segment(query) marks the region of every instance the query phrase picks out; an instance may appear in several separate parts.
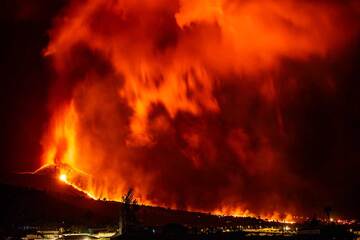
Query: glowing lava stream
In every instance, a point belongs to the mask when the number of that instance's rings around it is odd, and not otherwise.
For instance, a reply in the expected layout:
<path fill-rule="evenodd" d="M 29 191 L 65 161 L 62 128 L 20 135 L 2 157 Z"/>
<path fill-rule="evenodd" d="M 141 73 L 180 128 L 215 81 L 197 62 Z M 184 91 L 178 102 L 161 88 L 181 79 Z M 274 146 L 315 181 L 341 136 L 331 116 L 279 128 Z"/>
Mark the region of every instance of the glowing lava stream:
<path fill-rule="evenodd" d="M 82 189 L 74 184 L 70 183 L 67 178 L 68 178 L 66 174 L 63 173 L 59 175 L 59 180 L 75 188 L 75 189 L 84 193 L 91 198 L 95 200 L 97 200 L 97 198 L 95 196 L 88 192 Z"/>
<path fill-rule="evenodd" d="M 222 216 L 246 217 L 252 217 L 256 218 L 259 216 L 248 211 L 244 212 L 243 210 L 239 209 L 230 209 L 221 208 L 223 209 L 212 211 L 211 213 L 215 215 Z M 100 200 L 95 195 L 88 191 L 80 187 L 73 183 L 69 180 L 69 176 L 64 172 L 69 172 L 69 169 L 63 170 L 60 169 L 58 177 L 59 181 L 60 181 L 73 187 L 77 190 L 82 192 L 92 199 L 96 200 Z M 289 214 L 286 215 L 285 218 L 278 213 L 274 213 L 271 215 L 261 215 L 260 218 L 264 220 L 273 221 L 277 221 L 289 224 L 292 224 L 297 223 L 296 222 L 293 216 Z M 143 205 L 147 205 L 149 206 L 154 205 L 150 203 L 152 202 L 142 202 Z M 186 209 L 189 211 L 198 212 L 202 212 L 196 209 Z M 47 165 L 46 165 L 40 168 L 41 169 L 51 166 Z M 119 201 L 119 200 L 112 199 L 108 199 L 108 200 Z M 72 170 L 70 170 L 70 172 L 75 172 Z M 56 166 L 53 167 L 57 168 Z"/>
<path fill-rule="evenodd" d="M 71 181 L 71 179 L 79 179 L 80 175 L 90 178 L 91 176 L 85 173 L 78 170 L 71 169 L 71 167 L 66 165 L 65 164 L 61 166 L 57 166 L 53 164 L 46 164 L 32 173 L 35 174 L 39 172 L 48 168 L 54 168 L 57 172 L 57 176 L 58 180 L 64 183 L 85 194 L 90 198 L 94 200 L 101 200 L 90 192 Z M 211 211 L 212 214 L 220 216 L 246 217 L 252 217 L 256 218 L 260 216 L 247 211 L 244 211 L 239 208 L 234 209 L 232 208 L 222 208 L 222 209 Z M 280 214 L 276 212 L 271 215 L 260 215 L 261 219 L 269 221 L 277 221 L 289 224 L 293 224 L 297 222 L 292 215 L 288 214 L 287 213 L 285 217 L 280 215 Z M 151 202 L 145 201 L 140 204 L 147 206 L 154 206 Z M 193 209 L 187 209 L 188 211 L 197 212 L 202 212 L 201 210 Z M 106 200 L 120 202 L 120 199 L 108 199 Z"/>
<path fill-rule="evenodd" d="M 224 216 L 245 217 L 252 217 L 257 218 L 258 216 L 249 212 L 243 213 L 243 211 L 239 210 L 231 211 L 233 210 L 226 210 L 222 209 L 224 210 L 217 210 L 212 212 L 212 214 L 220 216 Z M 289 215 L 286 215 L 285 219 L 278 214 L 279 213 L 275 213 L 271 216 L 260 216 L 261 219 L 271 221 L 277 221 L 289 224 L 293 224 L 296 223 L 292 215 L 288 214 Z M 95 200 L 100 200 L 97 198 L 92 194 L 83 189 L 68 181 L 68 176 L 61 172 L 58 178 L 60 181 L 65 183 L 84 193 L 91 198 Z M 195 210 L 191 210 L 189 211 L 200 212 L 196 210 Z M 142 204 L 145 205 L 151 206 L 151 204 Z"/>

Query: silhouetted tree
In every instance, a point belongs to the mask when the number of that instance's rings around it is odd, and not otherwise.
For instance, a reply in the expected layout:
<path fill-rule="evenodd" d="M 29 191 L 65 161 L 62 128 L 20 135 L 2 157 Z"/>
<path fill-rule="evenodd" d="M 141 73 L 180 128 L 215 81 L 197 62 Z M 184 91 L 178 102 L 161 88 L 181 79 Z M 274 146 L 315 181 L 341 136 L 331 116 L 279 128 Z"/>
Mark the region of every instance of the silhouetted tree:
<path fill-rule="evenodd" d="M 120 234 L 123 234 L 128 232 L 129 228 L 129 226 L 133 226 L 137 224 L 138 224 L 137 216 L 136 216 L 138 209 L 139 211 L 139 206 L 137 201 L 134 197 L 134 192 L 132 188 L 130 188 L 126 194 L 122 196 L 122 204 L 120 212 L 119 229 Z"/>

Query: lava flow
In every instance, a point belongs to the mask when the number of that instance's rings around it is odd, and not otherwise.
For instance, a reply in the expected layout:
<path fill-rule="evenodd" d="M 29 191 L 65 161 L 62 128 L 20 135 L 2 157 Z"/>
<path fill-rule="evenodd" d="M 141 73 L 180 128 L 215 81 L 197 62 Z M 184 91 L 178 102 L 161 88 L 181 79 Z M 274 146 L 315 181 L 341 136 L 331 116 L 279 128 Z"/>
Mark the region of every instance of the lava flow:
<path fill-rule="evenodd" d="M 60 180 L 77 188 L 96 199 L 118 200 L 131 186 L 142 203 L 174 208 L 235 215 L 258 216 L 292 221 L 292 215 L 309 213 L 328 199 L 317 197 L 316 188 L 321 188 L 321 183 L 313 184 L 294 162 L 295 134 L 300 121 L 292 110 L 303 97 L 308 86 L 320 86 L 322 94 L 331 97 L 336 90 L 336 83 L 325 70 L 315 72 L 319 77 L 315 80 L 302 72 L 303 67 L 322 61 L 333 53 L 341 51 L 358 33 L 358 24 L 352 18 L 360 12 L 351 2 L 343 5 L 328 1 L 241 1 L 165 0 L 157 1 L 111 0 L 85 0 L 72 2 L 55 21 L 53 28 L 50 32 L 51 40 L 44 55 L 52 61 L 56 79 L 50 92 L 49 107 L 52 115 L 42 142 L 44 149 L 43 164 L 55 165 L 59 170 Z"/>

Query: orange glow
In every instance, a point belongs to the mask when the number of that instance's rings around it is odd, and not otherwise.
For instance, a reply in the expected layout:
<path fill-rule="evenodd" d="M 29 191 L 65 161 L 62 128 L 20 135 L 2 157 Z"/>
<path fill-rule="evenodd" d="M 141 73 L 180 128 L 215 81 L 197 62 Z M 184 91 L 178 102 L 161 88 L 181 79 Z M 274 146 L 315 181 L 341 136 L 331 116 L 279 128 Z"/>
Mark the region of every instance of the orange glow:
<path fill-rule="evenodd" d="M 50 142 L 56 146 L 50 146 L 48 151 L 45 155 L 47 163 L 39 169 L 50 167 L 55 165 L 59 172 L 59 180 L 67 184 L 84 193 L 92 199 L 102 199 L 120 201 L 124 191 L 120 191 L 114 194 L 113 192 L 107 191 L 108 187 L 105 182 L 101 182 L 101 176 L 98 176 L 97 181 L 89 174 L 77 169 L 76 161 L 74 160 L 78 159 L 77 151 L 75 151 L 76 141 L 74 136 L 78 136 L 76 130 L 78 117 L 73 102 L 64 110 L 59 112 L 58 117 L 53 119 L 54 122 L 53 127 L 55 141 Z M 259 217 L 271 221 L 279 221 L 289 223 L 294 223 L 295 221 L 291 214 L 280 214 L 276 212 L 269 214 L 255 214 L 248 210 L 243 210 L 240 208 L 224 207 L 220 209 L 211 211 L 212 214 L 219 215 L 228 215 L 240 217 Z M 146 199 L 142 199 L 142 204 L 149 205 L 162 205 Z M 200 209 L 192 208 L 188 208 L 189 211 L 203 211 Z M 121 179 L 121 176 L 117 176 L 117 179 Z M 172 208 L 176 208 L 176 206 L 172 206 Z M 58 145 L 60 141 L 62 144 Z"/>
<path fill-rule="evenodd" d="M 66 174 L 62 174 L 59 176 L 59 180 L 65 182 L 67 182 L 67 178 Z"/>
<path fill-rule="evenodd" d="M 313 57 L 324 58 L 334 50 L 341 48 L 353 34 L 352 27 L 344 28 L 339 20 L 346 15 L 346 9 L 338 9 L 330 4 L 288 0 L 248 1 L 163 0 L 159 1 L 145 0 L 141 1 L 125 0 L 117 1 L 87 0 L 79 2 L 72 2 L 63 16 L 59 16 L 51 33 L 51 40 L 45 54 L 52 60 L 58 77 L 56 83 L 51 107 L 52 117 L 42 142 L 44 149 L 42 160 L 43 165 L 55 165 L 61 174 L 60 180 L 84 192 L 95 199 L 119 200 L 129 187 L 133 188 L 142 203 L 168 207 L 242 216 L 251 216 L 293 222 L 293 209 L 290 205 L 273 204 L 284 200 L 275 193 L 265 201 L 269 205 L 276 205 L 275 209 L 265 210 L 261 207 L 254 209 L 251 198 L 244 200 L 237 191 L 242 191 L 247 187 L 242 178 L 261 179 L 265 182 L 273 181 L 276 186 L 283 182 L 278 180 L 288 176 L 280 147 L 272 141 L 281 137 L 283 123 L 276 82 L 273 76 L 278 72 L 284 59 L 304 61 Z M 224 86 L 242 93 L 225 102 L 221 91 Z M 196 199 L 213 199 L 216 203 L 204 206 Z M 228 205 L 222 195 L 235 200 Z M 218 117 L 229 112 L 235 117 Z M 61 101 L 56 97 L 62 94 L 67 97 Z M 269 191 L 269 185 L 265 185 L 262 191 Z M 253 109 L 249 109 L 250 102 L 255 102 Z M 234 167 L 225 167 L 225 160 Z M 223 132 L 212 129 L 224 127 Z M 194 192 L 185 190 L 195 186 Z M 208 186 L 208 190 L 201 188 L 202 184 Z"/>
<path fill-rule="evenodd" d="M 46 164 L 53 164 L 57 165 L 63 163 L 70 164 L 70 165 L 74 164 L 76 156 L 76 135 L 77 115 L 74 108 L 74 104 L 70 102 L 69 106 L 66 106 L 58 112 L 54 117 L 50 127 L 51 130 L 46 137 L 46 150 L 43 157 L 43 162 Z"/>
<path fill-rule="evenodd" d="M 254 74 L 269 69 L 275 69 L 282 57 L 305 59 L 313 55 L 325 56 L 329 50 L 344 43 L 351 31 L 338 28 L 335 20 L 340 13 L 331 7 L 324 4 L 310 4 L 292 1 L 259 1 L 231 2 L 218 0 L 211 3 L 201 0 L 190 1 L 184 0 L 179 1 L 180 7 L 176 12 L 170 1 L 161 1 L 157 5 L 150 2 L 114 1 L 109 3 L 99 0 L 93 0 L 81 5 L 76 5 L 70 10 L 67 20 L 56 28 L 46 54 L 54 56 L 55 66 L 59 72 L 66 72 L 66 64 L 73 47 L 80 42 L 85 42 L 89 48 L 106 56 L 117 74 L 124 75 L 124 86 L 118 91 L 119 97 L 126 99 L 133 111 L 130 126 L 132 137 L 127 143 L 145 145 L 151 142 L 147 117 L 153 104 L 162 103 L 172 118 L 181 110 L 197 115 L 205 111 L 219 112 L 217 101 L 212 94 L 216 80 L 211 73 L 215 72 L 222 74 L 230 72 L 245 74 Z M 163 50 L 156 50 L 161 29 L 154 31 L 154 27 L 160 27 L 156 15 L 161 10 L 173 15 L 177 28 L 178 40 L 176 47 Z M 135 28 L 117 28 L 115 24 L 107 23 L 106 20 L 122 23 L 127 18 L 135 18 L 140 15 L 147 20 L 139 23 Z M 88 19 L 95 18 L 97 13 L 109 16 L 105 19 L 96 19 L 98 23 L 89 24 Z M 203 26 L 203 30 L 196 31 L 196 25 Z"/>
<path fill-rule="evenodd" d="M 264 220 L 271 221 L 277 221 L 285 223 L 292 224 L 296 222 L 296 220 L 295 216 L 291 215 L 290 213 L 282 214 L 278 212 L 266 213 L 255 214 L 248 210 L 244 210 L 240 208 L 226 207 L 224 207 L 221 209 L 213 211 L 213 214 L 218 215 L 226 216 L 231 215 L 229 216 L 244 217 L 250 217 L 257 218 L 259 217 Z"/>

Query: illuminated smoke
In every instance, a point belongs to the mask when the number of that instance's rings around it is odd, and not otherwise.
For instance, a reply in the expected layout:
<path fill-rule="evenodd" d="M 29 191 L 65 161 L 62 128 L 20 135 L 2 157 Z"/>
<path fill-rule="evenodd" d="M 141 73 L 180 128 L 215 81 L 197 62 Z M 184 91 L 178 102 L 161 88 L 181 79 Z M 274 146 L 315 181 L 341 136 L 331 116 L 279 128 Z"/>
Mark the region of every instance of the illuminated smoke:
<path fill-rule="evenodd" d="M 291 126 L 282 115 L 287 108 L 286 95 L 301 96 L 299 81 L 284 70 L 284 62 L 291 61 L 305 62 L 314 59 L 324 59 L 334 52 L 339 51 L 357 34 L 357 25 L 350 20 L 357 10 L 351 4 L 341 5 L 324 1 L 227 1 L 223 0 L 137 1 L 120 1 L 85 0 L 72 3 L 57 20 L 51 32 L 51 41 L 44 55 L 52 58 L 57 78 L 51 93 L 50 104 L 53 116 L 43 140 L 44 150 L 44 161 L 76 170 L 66 170 L 66 180 L 98 198 L 117 199 L 131 186 L 142 202 L 170 207 L 223 213 L 286 217 L 286 213 L 295 214 L 303 209 L 297 198 L 308 186 L 306 181 L 293 173 L 288 163 L 290 157 L 287 150 L 290 143 L 287 131 Z M 336 85 L 330 80 L 318 79 L 323 88 L 336 89 Z"/>

